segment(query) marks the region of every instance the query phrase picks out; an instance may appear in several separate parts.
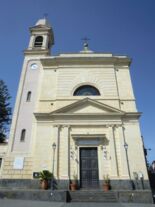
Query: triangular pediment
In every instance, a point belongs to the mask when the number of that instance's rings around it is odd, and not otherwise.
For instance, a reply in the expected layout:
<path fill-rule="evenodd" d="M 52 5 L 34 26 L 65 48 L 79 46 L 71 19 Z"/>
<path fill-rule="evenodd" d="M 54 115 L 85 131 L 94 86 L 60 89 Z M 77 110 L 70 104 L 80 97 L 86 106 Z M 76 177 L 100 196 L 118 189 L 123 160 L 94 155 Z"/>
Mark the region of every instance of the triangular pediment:
<path fill-rule="evenodd" d="M 81 100 L 68 105 L 57 110 L 52 112 L 51 115 L 53 114 L 57 115 L 56 114 L 60 115 L 59 114 L 78 114 L 106 114 L 104 115 L 113 114 L 120 114 L 120 115 L 124 114 L 124 112 L 120 110 L 110 106 L 97 101 L 92 99 L 86 98 Z"/>

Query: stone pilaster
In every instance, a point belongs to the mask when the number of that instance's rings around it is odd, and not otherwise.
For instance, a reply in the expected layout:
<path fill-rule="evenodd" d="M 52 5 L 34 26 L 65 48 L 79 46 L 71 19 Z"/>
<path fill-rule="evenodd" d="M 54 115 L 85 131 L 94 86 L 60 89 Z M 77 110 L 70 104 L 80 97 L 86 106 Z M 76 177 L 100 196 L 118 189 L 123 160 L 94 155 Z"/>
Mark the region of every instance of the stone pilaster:
<path fill-rule="evenodd" d="M 53 172 L 55 177 L 58 178 L 58 174 L 59 158 L 59 144 L 60 134 L 60 130 L 61 126 L 59 125 L 55 125 L 54 128 L 54 132 L 53 143 L 51 144 L 55 143 L 56 145 L 55 153 L 53 149 L 51 150 L 53 150 L 52 155 L 52 167 L 53 165 L 52 169 L 52 171 L 54 167 L 54 172 Z"/>
<path fill-rule="evenodd" d="M 109 129 L 109 141 L 110 141 L 109 145 L 110 149 L 111 165 L 111 177 L 115 178 L 118 177 L 118 165 L 117 161 L 116 146 L 115 139 L 114 126 L 110 126 Z"/>
<path fill-rule="evenodd" d="M 129 177 L 127 162 L 126 154 L 124 146 L 125 142 L 125 138 L 124 127 L 123 128 L 122 126 L 118 128 L 119 132 L 120 143 L 120 147 L 121 163 L 121 175 L 122 179 L 123 177 L 128 179 Z"/>
<path fill-rule="evenodd" d="M 63 126 L 63 137 L 60 138 L 63 139 L 63 149 L 64 147 L 63 154 L 63 158 L 62 156 L 63 164 L 63 173 L 62 177 L 64 180 L 68 180 L 70 176 L 70 165 L 69 160 L 70 162 L 69 145 L 69 138 L 70 130 L 70 126 L 65 126 L 67 125 Z"/>

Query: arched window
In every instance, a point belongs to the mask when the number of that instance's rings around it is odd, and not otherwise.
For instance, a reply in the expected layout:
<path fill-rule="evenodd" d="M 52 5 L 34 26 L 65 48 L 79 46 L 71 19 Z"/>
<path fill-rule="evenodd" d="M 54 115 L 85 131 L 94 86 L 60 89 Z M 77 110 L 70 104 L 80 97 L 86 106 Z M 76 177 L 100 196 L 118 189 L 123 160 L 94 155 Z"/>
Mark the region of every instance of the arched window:
<path fill-rule="evenodd" d="M 28 91 L 26 101 L 29 102 L 30 102 L 31 98 L 31 91 Z"/>
<path fill-rule="evenodd" d="M 100 93 L 98 89 L 90 85 L 83 85 L 85 86 L 80 86 L 80 87 L 76 89 L 73 95 L 76 96 L 96 96 L 100 95 Z"/>
<path fill-rule="evenodd" d="M 41 47 L 43 42 L 43 37 L 41 36 L 37 36 L 35 39 L 34 47 Z"/>
<path fill-rule="evenodd" d="M 23 142 L 25 141 L 26 129 L 22 129 L 21 134 L 20 141 Z"/>

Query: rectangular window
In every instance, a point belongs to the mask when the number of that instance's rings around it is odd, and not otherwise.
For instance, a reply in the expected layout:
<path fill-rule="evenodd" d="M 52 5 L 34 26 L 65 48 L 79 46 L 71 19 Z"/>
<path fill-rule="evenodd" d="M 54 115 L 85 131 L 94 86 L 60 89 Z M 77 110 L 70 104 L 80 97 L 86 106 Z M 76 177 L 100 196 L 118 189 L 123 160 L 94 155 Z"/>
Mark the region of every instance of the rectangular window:
<path fill-rule="evenodd" d="M 24 142 L 25 140 L 26 129 L 22 129 L 21 133 L 20 142 Z"/>
<path fill-rule="evenodd" d="M 2 158 L 0 158 L 0 168 L 1 170 L 2 162 Z"/>

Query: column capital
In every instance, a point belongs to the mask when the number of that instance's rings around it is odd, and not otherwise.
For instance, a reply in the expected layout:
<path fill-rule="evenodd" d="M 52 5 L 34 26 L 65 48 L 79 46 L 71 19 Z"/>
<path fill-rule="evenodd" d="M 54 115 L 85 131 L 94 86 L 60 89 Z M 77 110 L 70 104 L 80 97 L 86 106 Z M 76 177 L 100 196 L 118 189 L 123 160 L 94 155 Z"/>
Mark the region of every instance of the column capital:
<path fill-rule="evenodd" d="M 59 129 L 61 129 L 62 125 L 56 124 L 52 126 L 56 128 L 57 127 Z"/>
<path fill-rule="evenodd" d="M 71 127 L 71 125 L 62 125 L 62 128 L 66 128 L 70 129 Z"/>
<path fill-rule="evenodd" d="M 108 124 L 104 126 L 107 128 L 115 128 L 122 127 L 122 124 Z"/>
<path fill-rule="evenodd" d="M 122 129 L 125 130 L 126 129 L 124 125 L 122 125 Z"/>
<path fill-rule="evenodd" d="M 117 124 L 111 124 L 107 127 L 113 128 L 114 129 L 119 127 L 119 125 Z"/>

